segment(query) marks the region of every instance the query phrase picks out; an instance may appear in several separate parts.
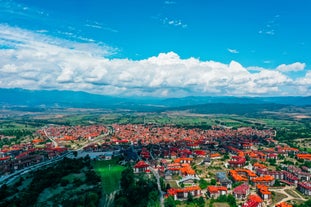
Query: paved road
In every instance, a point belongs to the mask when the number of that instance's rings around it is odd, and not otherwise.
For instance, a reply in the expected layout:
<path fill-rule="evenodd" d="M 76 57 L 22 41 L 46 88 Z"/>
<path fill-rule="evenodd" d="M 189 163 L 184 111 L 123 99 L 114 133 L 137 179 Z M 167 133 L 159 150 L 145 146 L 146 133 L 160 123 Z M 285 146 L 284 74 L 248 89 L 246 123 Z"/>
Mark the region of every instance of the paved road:
<path fill-rule="evenodd" d="M 164 207 L 164 200 L 162 190 L 161 191 L 160 177 L 158 173 L 155 169 L 151 167 L 150 163 L 147 160 L 146 162 L 148 165 L 149 163 L 149 168 L 151 172 L 152 172 L 155 177 L 157 181 L 158 190 L 160 195 L 160 206 L 163 207 Z M 136 153 L 140 161 L 141 160 L 142 160 L 140 156 L 137 152 L 133 145 L 131 145 L 131 148 L 134 153 Z M 153 157 L 152 155 L 151 153 L 151 157 Z"/>
<path fill-rule="evenodd" d="M 157 182 L 158 190 L 160 194 L 160 206 L 163 207 L 164 207 L 164 201 L 163 194 L 161 188 L 160 181 L 160 177 L 158 173 L 154 168 L 150 167 L 149 167 L 151 171 L 154 175 L 156 178 Z"/>
<path fill-rule="evenodd" d="M 17 171 L 9 175 L 0 177 L 0 187 L 4 184 L 10 184 L 20 176 L 26 174 L 39 168 L 53 163 L 57 162 L 61 160 L 65 157 L 71 158 L 75 158 L 74 157 L 72 153 L 74 151 L 69 151 L 64 154 L 58 157 L 51 160 L 46 161 L 27 167 Z M 113 129 L 112 130 L 109 126 L 108 128 L 108 132 L 105 134 L 99 136 L 90 142 L 85 143 L 82 147 L 77 150 L 81 150 L 86 146 L 92 143 L 96 142 L 104 137 L 109 135 L 111 134 Z M 43 133 L 44 132 L 46 137 L 52 141 L 55 147 L 59 146 L 58 145 L 58 144 L 53 138 L 48 135 L 45 129 L 43 129 Z"/>
<path fill-rule="evenodd" d="M 9 184 L 11 183 L 19 177 L 30 172 L 47 165 L 57 162 L 61 160 L 65 157 L 71 158 L 75 158 L 74 157 L 72 153 L 74 151 L 69 151 L 64 154 L 56 158 L 30 166 L 26 168 L 24 168 L 6 176 L 1 176 L 0 179 L 0 187 L 4 184 Z M 111 127 L 108 127 L 108 132 L 95 138 L 95 139 L 90 142 L 84 143 L 82 147 L 75 151 L 81 150 L 86 146 L 90 144 L 98 141 L 104 137 L 109 135 L 112 134 L 113 130 Z M 45 129 L 43 129 L 43 133 L 44 132 L 46 137 L 52 141 L 55 147 L 59 146 L 58 145 L 58 143 L 53 138 L 48 135 Z"/>
<path fill-rule="evenodd" d="M 14 172 L 15 173 L 10 174 L 6 176 L 2 176 L 0 179 L 0 187 L 5 184 L 7 184 L 7 185 L 11 183 L 19 177 L 23 175 L 38 169 L 42 167 L 46 166 L 59 161 L 63 159 L 64 157 L 71 156 L 72 151 L 69 151 L 64 154 L 56 158 L 30 166 Z"/>
<path fill-rule="evenodd" d="M 54 139 L 55 138 L 50 137 L 47 133 L 45 129 L 43 129 L 43 131 L 48 139 L 51 141 L 52 141 L 53 144 L 55 148 L 56 146 L 57 148 L 58 144 Z"/>

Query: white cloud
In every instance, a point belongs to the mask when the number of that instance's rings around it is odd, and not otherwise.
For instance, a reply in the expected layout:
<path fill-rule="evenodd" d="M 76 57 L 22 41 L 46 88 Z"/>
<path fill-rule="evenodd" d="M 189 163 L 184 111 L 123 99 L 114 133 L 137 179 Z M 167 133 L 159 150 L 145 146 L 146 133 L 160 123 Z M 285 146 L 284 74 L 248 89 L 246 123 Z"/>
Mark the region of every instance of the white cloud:
<path fill-rule="evenodd" d="M 188 26 L 188 25 L 184 23 L 180 20 L 171 19 L 167 18 L 164 18 L 162 21 L 163 24 L 174 26 L 183 28 L 187 28 Z"/>
<path fill-rule="evenodd" d="M 238 54 L 240 52 L 238 50 L 234 49 L 232 49 L 228 48 L 228 50 L 227 48 L 228 52 L 235 54 Z"/>
<path fill-rule="evenodd" d="M 174 1 L 164 1 L 164 4 L 169 5 L 176 4 L 176 2 Z"/>
<path fill-rule="evenodd" d="M 276 69 L 279 71 L 284 72 L 295 72 L 304 70 L 306 65 L 305 63 L 296 62 L 288 65 L 284 64 L 279 65 Z"/>
<path fill-rule="evenodd" d="M 84 26 L 96 29 L 103 30 L 115 33 L 118 33 L 119 31 L 110 27 L 102 26 L 104 25 L 98 22 L 90 22 L 88 21 Z"/>
<path fill-rule="evenodd" d="M 278 30 L 279 24 L 280 15 L 276 14 L 278 15 L 276 15 L 261 28 L 258 32 L 258 33 L 263 35 L 266 34 L 264 35 L 268 35 L 272 36 L 275 35 L 277 28 Z"/>
<path fill-rule="evenodd" d="M 299 78 L 299 79 L 295 81 L 296 86 L 297 84 L 297 89 L 296 93 L 299 94 L 301 94 L 305 96 L 311 96 L 311 71 L 307 71 L 305 76 L 303 78 Z"/>
<path fill-rule="evenodd" d="M 263 63 L 268 64 L 269 64 L 273 61 L 269 60 L 264 60 Z"/>
<path fill-rule="evenodd" d="M 275 33 L 275 31 L 273 30 L 268 30 L 270 31 L 266 31 L 265 34 L 270 35 L 274 35 Z"/>
<path fill-rule="evenodd" d="M 279 70 L 270 70 L 263 68 L 246 68 L 236 61 L 232 61 L 228 64 L 212 61 L 204 61 L 194 58 L 182 59 L 175 52 L 163 53 L 143 60 L 113 59 L 106 58 L 115 51 L 111 48 L 94 44 L 84 44 L 52 38 L 45 35 L 7 26 L 0 25 L 0 45 L 11 49 L 0 49 L 0 88 L 7 88 L 19 87 L 29 89 L 51 89 L 83 91 L 100 94 L 123 95 L 174 96 L 199 95 L 237 95 L 241 96 L 254 95 L 278 95 L 286 93 L 285 88 L 292 87 L 292 91 L 299 91 L 304 94 L 303 88 L 311 86 L 311 73 L 307 73 L 306 77 L 298 80 L 293 80 L 281 72 L 295 69 L 305 67 L 302 63 L 295 63 L 291 65 L 279 66 Z"/>
<path fill-rule="evenodd" d="M 103 28 L 102 25 L 96 24 L 85 24 L 86 27 L 89 27 L 97 29 L 102 29 Z"/>

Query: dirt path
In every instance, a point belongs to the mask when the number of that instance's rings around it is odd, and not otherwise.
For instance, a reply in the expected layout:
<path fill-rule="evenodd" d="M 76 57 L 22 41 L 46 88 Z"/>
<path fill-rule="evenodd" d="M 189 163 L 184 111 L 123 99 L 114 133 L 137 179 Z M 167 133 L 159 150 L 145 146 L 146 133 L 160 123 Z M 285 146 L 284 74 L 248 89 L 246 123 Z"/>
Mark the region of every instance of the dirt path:
<path fill-rule="evenodd" d="M 294 191 L 294 188 L 296 188 L 292 186 L 288 186 L 284 188 L 274 189 L 270 189 L 270 191 L 274 192 L 281 193 L 287 196 L 287 197 L 278 202 L 279 203 L 297 199 L 299 200 L 299 199 L 304 201 L 308 200 L 304 198 L 300 195 Z M 286 189 L 293 190 L 292 192 L 296 194 L 297 196 L 298 197 L 293 197 L 293 196 L 289 194 L 285 191 Z"/>

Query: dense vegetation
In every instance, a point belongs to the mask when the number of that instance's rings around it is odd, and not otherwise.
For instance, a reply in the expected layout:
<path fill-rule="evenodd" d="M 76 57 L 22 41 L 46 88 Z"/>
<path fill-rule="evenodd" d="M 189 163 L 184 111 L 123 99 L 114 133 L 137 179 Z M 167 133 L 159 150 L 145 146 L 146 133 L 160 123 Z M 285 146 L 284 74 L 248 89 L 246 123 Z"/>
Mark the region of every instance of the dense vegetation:
<path fill-rule="evenodd" d="M 27 136 L 31 136 L 32 135 L 34 131 L 33 130 L 23 129 L 13 128 L 5 129 L 4 130 L 2 125 L 0 125 L 0 135 L 6 136 L 11 138 L 4 138 L 0 139 L 0 148 L 4 145 L 10 145 L 13 143 L 20 143 L 21 139 Z"/>
<path fill-rule="evenodd" d="M 294 205 L 294 207 L 310 207 L 311 205 L 311 199 L 307 200 L 307 201 L 303 203 L 298 205 Z"/>
<path fill-rule="evenodd" d="M 230 194 L 231 195 L 222 195 L 220 196 L 216 199 L 211 199 L 210 204 L 210 206 L 213 206 L 213 203 L 216 202 L 227 202 L 230 206 L 231 207 L 237 207 L 236 200 L 234 196 Z"/>
<path fill-rule="evenodd" d="M 55 205 L 60 205 L 68 207 L 83 206 L 87 203 L 87 206 L 97 206 L 101 195 L 100 179 L 92 169 L 89 157 L 82 159 L 64 159 L 54 166 L 39 170 L 33 173 L 31 177 L 31 182 L 24 188 L 20 190 L 24 183 L 22 179 L 13 186 L 8 188 L 5 184 L 0 190 L 1 194 L 0 206 L 14 206 L 18 207 L 37 206 L 48 206 L 48 203 L 42 202 L 38 204 L 38 199 L 41 193 L 46 189 L 50 188 L 54 189 L 59 188 L 63 189 L 68 187 L 68 190 L 72 188 L 80 188 L 80 186 L 89 186 L 83 190 L 75 192 L 75 195 L 58 195 L 50 201 Z M 83 172 L 85 179 L 76 178 L 72 183 L 64 178 L 69 175 Z M 8 195 L 15 195 L 12 197 L 5 197 Z"/>
<path fill-rule="evenodd" d="M 121 182 L 121 191 L 116 195 L 115 200 L 115 207 L 133 207 L 131 206 L 140 207 L 154 207 L 159 206 L 159 194 L 156 181 L 154 178 L 149 178 L 143 174 L 135 175 L 131 167 L 127 167 L 122 173 Z"/>

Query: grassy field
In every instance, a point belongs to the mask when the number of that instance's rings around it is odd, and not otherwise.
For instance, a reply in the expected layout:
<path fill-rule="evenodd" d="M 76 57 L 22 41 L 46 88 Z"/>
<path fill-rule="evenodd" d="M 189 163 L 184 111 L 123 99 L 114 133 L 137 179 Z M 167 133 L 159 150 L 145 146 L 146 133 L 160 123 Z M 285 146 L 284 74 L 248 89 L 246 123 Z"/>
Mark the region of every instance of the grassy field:
<path fill-rule="evenodd" d="M 93 166 L 96 172 L 101 178 L 102 182 L 103 192 L 108 194 L 118 189 L 119 189 L 119 183 L 121 176 L 122 171 L 126 168 L 117 164 L 116 160 L 110 160 L 108 161 L 94 161 Z"/>
<path fill-rule="evenodd" d="M 299 199 L 300 198 L 299 195 L 292 190 L 288 189 L 284 189 L 286 190 L 284 191 L 293 197 Z"/>
<path fill-rule="evenodd" d="M 272 203 L 276 204 L 277 203 L 278 203 L 283 199 L 287 197 L 285 194 L 281 193 L 276 193 L 276 191 L 274 197 L 273 195 Z"/>
<path fill-rule="evenodd" d="M 213 207 L 229 207 L 229 205 L 230 204 L 226 203 L 215 202 L 214 204 L 213 202 Z"/>

